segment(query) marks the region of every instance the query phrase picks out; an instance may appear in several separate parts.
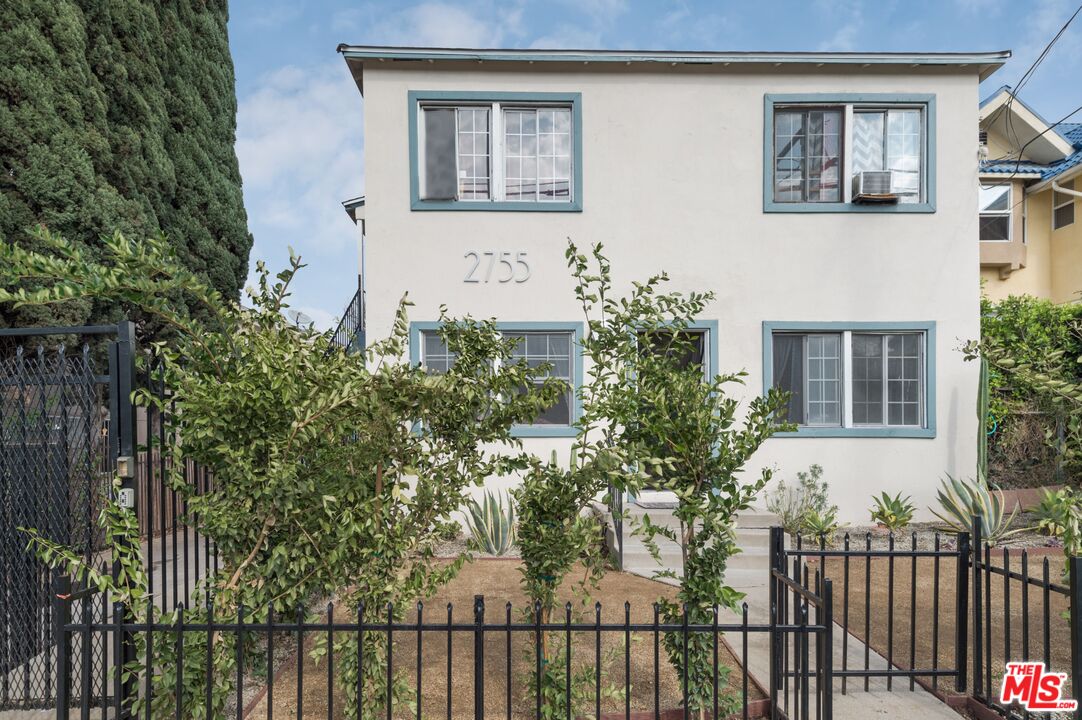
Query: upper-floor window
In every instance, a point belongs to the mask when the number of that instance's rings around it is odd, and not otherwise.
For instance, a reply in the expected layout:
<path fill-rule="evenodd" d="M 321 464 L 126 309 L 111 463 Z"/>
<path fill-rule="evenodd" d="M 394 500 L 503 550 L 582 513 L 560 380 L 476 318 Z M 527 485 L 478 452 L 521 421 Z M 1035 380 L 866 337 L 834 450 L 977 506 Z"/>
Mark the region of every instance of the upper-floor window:
<path fill-rule="evenodd" d="M 1011 237 L 1011 224 L 1010 220 L 1013 204 L 1011 200 L 1012 195 L 1010 183 L 1004 184 L 980 185 L 979 202 L 979 237 L 981 241 L 1009 241 Z"/>
<path fill-rule="evenodd" d="M 767 95 L 766 100 L 767 135 L 764 209 L 774 212 L 873 212 L 877 211 L 934 212 L 934 97 L 921 95 L 860 95 L 843 93 L 835 95 Z"/>
<path fill-rule="evenodd" d="M 464 93 L 412 93 L 411 148 L 416 165 L 411 176 L 414 209 L 460 209 L 577 210 L 581 208 L 581 144 L 577 95 L 553 94 L 497 93 L 487 96 Z"/>
<path fill-rule="evenodd" d="M 1068 226 L 1074 222 L 1074 196 L 1064 193 L 1054 192 L 1053 193 L 1053 229 L 1059 229 Z M 1074 189 L 1074 181 L 1072 180 L 1059 184 L 1066 189 Z"/>

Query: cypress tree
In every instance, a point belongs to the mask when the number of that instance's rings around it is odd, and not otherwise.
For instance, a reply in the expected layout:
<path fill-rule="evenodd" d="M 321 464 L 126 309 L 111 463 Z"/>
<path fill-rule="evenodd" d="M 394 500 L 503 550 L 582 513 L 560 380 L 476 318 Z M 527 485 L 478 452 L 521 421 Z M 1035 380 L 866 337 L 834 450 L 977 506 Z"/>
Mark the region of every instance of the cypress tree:
<path fill-rule="evenodd" d="M 236 102 L 226 26 L 228 14 L 226 1 L 194 2 L 142 0 L 23 0 L 0 7 L 0 90 L 6 101 L 0 108 L 0 239 L 31 245 L 36 241 L 25 231 L 40 224 L 84 246 L 93 255 L 101 237 L 118 230 L 133 237 L 164 232 L 186 266 L 204 274 L 224 295 L 235 296 L 245 280 L 251 240 L 243 206 L 239 171 L 234 149 Z M 25 309 L 0 308 L 0 325 L 80 324 L 114 321 L 119 309 L 68 302 L 54 307 Z"/>

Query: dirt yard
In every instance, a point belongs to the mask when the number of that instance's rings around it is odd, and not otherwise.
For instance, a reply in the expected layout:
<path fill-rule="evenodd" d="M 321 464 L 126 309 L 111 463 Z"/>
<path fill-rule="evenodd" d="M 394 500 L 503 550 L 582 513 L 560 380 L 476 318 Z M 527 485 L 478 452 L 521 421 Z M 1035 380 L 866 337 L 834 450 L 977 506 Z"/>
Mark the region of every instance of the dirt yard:
<path fill-rule="evenodd" d="M 835 619 L 842 624 L 848 606 L 848 629 L 856 638 L 865 639 L 866 602 L 871 647 L 886 657 L 891 626 L 889 609 L 893 598 L 893 662 L 900 667 L 933 668 L 933 618 L 939 618 L 937 667 L 953 669 L 955 656 L 955 562 L 949 558 L 940 558 L 939 593 L 935 592 L 934 558 L 918 558 L 916 562 L 916 592 L 912 592 L 912 559 L 894 559 L 893 594 L 890 583 L 890 564 L 887 558 L 872 558 L 870 569 L 866 569 L 864 560 L 850 559 L 848 595 L 844 587 L 845 561 L 840 558 L 826 558 L 826 576 L 832 579 L 835 602 Z M 1045 605 L 1042 589 L 1028 586 L 1028 638 L 1030 659 L 1043 660 L 1047 649 L 1053 671 L 1070 672 L 1069 623 L 1064 614 L 1068 608 L 1067 596 L 1052 592 L 1049 598 L 1049 626 L 1047 644 L 1043 624 Z M 987 643 L 989 627 L 982 634 L 985 654 L 991 649 L 992 689 L 996 693 L 1000 681 L 1008 642 L 1012 659 L 1024 659 L 1023 589 L 1021 581 L 1012 578 L 1010 585 L 1010 638 L 1001 619 L 990 627 L 991 645 Z M 990 586 L 991 617 L 1005 618 L 1003 576 L 992 575 Z M 1047 554 L 1051 581 L 1061 585 L 1062 553 Z M 1031 577 L 1041 577 L 1045 554 L 1035 554 L 1029 558 L 1028 570 Z M 972 663 L 973 631 L 971 625 L 967 633 L 970 649 L 969 683 L 972 684 Z M 1011 571 L 1021 572 L 1021 559 L 1013 554 L 1009 561 Z M 992 561 L 995 566 L 1003 566 L 1002 552 L 993 551 Z M 953 689 L 953 677 L 939 680 L 939 688 Z M 809 563 L 812 574 L 819 563 L 813 559 Z M 969 593 L 972 600 L 972 577 L 969 573 Z M 871 587 L 870 596 L 866 597 L 865 587 Z M 870 570 L 870 585 L 865 581 Z M 917 626 L 913 632 L 913 617 Z"/>
<path fill-rule="evenodd" d="M 487 625 L 506 622 L 507 603 L 512 603 L 512 622 L 522 622 L 526 599 L 519 587 L 519 561 L 511 559 L 484 559 L 465 566 L 457 578 L 433 598 L 424 603 L 425 623 L 446 622 L 448 603 L 454 603 L 454 622 L 471 622 L 474 595 L 485 595 Z M 424 632 L 420 664 L 422 696 L 421 717 L 473 720 L 473 635 L 468 632 L 456 632 L 451 651 L 450 686 L 450 712 L 448 708 L 448 660 L 446 632 Z M 653 711 L 654 696 L 653 633 L 632 633 L 629 679 L 624 675 L 623 632 L 602 633 L 603 685 L 622 689 L 630 679 L 631 711 Z M 673 587 L 635 576 L 613 571 L 607 574 L 594 598 L 602 603 L 602 623 L 621 623 L 624 619 L 624 601 L 630 602 L 632 623 L 647 623 L 653 620 L 652 604 L 662 595 L 671 597 L 676 593 Z M 508 657 L 506 633 L 496 630 L 485 634 L 485 709 L 490 717 L 507 718 Z M 526 684 L 533 667 L 533 633 L 513 631 L 511 653 L 511 718 L 534 717 L 534 699 Z M 336 687 L 333 711 L 328 713 L 327 662 L 316 664 L 305 654 L 302 671 L 303 718 L 344 718 Z M 280 672 L 273 687 L 273 717 L 298 718 L 296 668 L 294 663 Z M 410 685 L 416 689 L 418 644 L 417 632 L 402 632 L 396 639 L 392 665 L 408 673 Z M 682 696 L 681 684 L 661 647 L 658 690 L 661 710 L 678 707 Z M 573 634 L 573 658 L 592 664 L 595 652 L 593 633 Z M 722 646 L 720 664 L 732 668 L 730 686 L 739 694 L 741 677 L 737 661 Z M 255 719 L 269 717 L 266 697 L 253 705 L 247 717 Z M 602 712 L 624 711 L 623 699 L 603 701 Z M 416 708 L 402 708 L 395 717 L 416 718 Z M 593 715 L 592 688 L 581 714 Z M 764 697 L 749 685 L 750 700 Z M 405 622 L 416 622 L 415 611 L 409 612 Z M 592 602 L 587 622 L 593 621 Z M 562 600 L 573 600 L 568 590 Z"/>

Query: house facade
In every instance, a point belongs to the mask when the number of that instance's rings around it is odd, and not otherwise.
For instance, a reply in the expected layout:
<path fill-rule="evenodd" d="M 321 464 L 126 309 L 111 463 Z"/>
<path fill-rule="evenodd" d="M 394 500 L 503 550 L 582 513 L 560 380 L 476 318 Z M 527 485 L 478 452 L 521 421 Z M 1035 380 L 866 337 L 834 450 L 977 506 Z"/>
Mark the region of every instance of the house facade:
<path fill-rule="evenodd" d="M 1082 157 L 1082 123 L 1050 123 L 1012 94 L 1011 88 L 1003 86 L 981 102 L 979 116 L 982 159 L 980 166 L 980 263 L 983 292 L 993 300 L 1024 294 L 1049 299 L 1056 303 L 1077 302 L 1082 296 Z"/>
<path fill-rule="evenodd" d="M 1002 64 L 1009 53 L 943 54 L 724 53 L 419 49 L 340 46 L 364 99 L 365 175 L 363 277 L 367 338 L 389 333 L 397 303 L 406 291 L 411 301 L 411 359 L 436 371 L 454 361 L 433 332 L 441 304 L 453 314 L 496 318 L 502 331 L 521 338 L 520 352 L 577 386 L 584 374 L 583 360 L 574 348 L 584 326 L 564 257 L 568 237 L 582 247 L 603 242 L 619 287 L 665 269 L 673 291 L 711 290 L 716 296 L 696 328 L 700 361 L 708 373 L 747 370 L 745 400 L 776 384 L 793 392 L 790 415 L 800 429 L 769 440 L 753 462 L 776 467 L 783 478 L 819 463 L 844 522 L 867 522 L 872 494 L 884 490 L 911 495 L 925 517 L 944 473 L 971 477 L 976 459 L 976 367 L 956 351 L 961 342 L 978 336 L 977 222 L 977 148 L 973 137 L 979 82 Z M 579 406 L 573 392 L 517 433 L 532 452 L 566 456 Z"/>

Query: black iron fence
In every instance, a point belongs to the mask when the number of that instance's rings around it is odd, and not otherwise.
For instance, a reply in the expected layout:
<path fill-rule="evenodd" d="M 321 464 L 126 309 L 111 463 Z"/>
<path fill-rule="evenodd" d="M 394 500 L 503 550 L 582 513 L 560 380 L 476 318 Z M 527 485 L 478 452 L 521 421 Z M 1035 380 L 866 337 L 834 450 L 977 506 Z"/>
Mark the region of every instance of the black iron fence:
<path fill-rule="evenodd" d="M 391 605 L 376 612 L 337 612 L 330 604 L 322 617 L 301 610 L 290 616 L 240 611 L 232 618 L 187 620 L 182 605 L 174 622 L 132 622 L 127 611 L 95 612 L 93 593 L 77 592 L 56 597 L 57 614 L 70 620 L 59 626 L 57 719 L 77 714 L 105 719 L 126 717 L 136 699 L 157 709 L 145 717 L 342 717 L 347 701 L 335 669 L 344 656 L 331 653 L 318 665 L 308 656 L 315 644 L 338 645 L 340 653 L 355 653 L 361 670 L 373 647 L 385 658 L 377 673 L 350 695 L 357 717 L 473 719 L 490 717 L 521 718 L 685 719 L 702 712 L 711 717 L 831 718 L 831 582 L 820 582 L 821 595 L 778 572 L 770 574 L 776 609 L 767 623 L 749 623 L 746 604 L 738 621 L 725 621 L 714 607 L 704 623 L 686 609 L 676 621 L 663 621 L 657 604 L 635 615 L 629 602 L 611 612 L 597 603 L 590 612 L 574 613 L 570 604 L 548 617 L 537 608 L 516 609 L 509 603 L 498 607 L 494 619 L 480 595 L 463 619 L 451 604 L 440 608 L 433 620 L 423 603 L 400 615 Z M 170 647 L 170 667 L 155 666 L 153 649 L 132 666 L 132 683 L 121 683 L 115 664 L 108 670 L 95 669 L 92 655 L 83 648 L 109 647 L 128 634 L 143 648 Z M 688 654 L 707 649 L 707 685 L 700 685 L 697 702 L 686 671 L 678 673 L 665 654 L 674 648 L 683 655 L 681 667 L 688 668 Z M 772 649 L 770 687 L 758 687 L 744 661 L 757 635 Z M 209 648 L 225 637 L 233 653 L 227 678 L 207 661 Z M 282 646 L 301 651 L 283 664 L 278 661 Z M 228 694 L 224 707 L 211 684 Z M 189 683 L 174 669 L 187 667 Z"/>
<path fill-rule="evenodd" d="M 1007 662 L 1042 661 L 1049 670 L 1067 673 L 1069 683 L 1063 696 L 1078 699 L 1082 686 L 1082 618 L 1077 610 L 1082 606 L 1082 558 L 1074 557 L 1065 562 L 1061 555 L 1037 557 L 1031 564 L 1030 550 L 1024 549 L 1013 555 L 1009 548 L 996 548 L 983 540 L 979 516 L 973 524 L 974 552 L 972 565 L 973 583 L 973 668 L 972 697 L 1006 717 L 1030 717 L 1030 713 L 1014 705 L 1000 703 L 999 691 Z M 1082 720 L 1082 706 L 1073 716 Z"/>
<path fill-rule="evenodd" d="M 954 622 L 955 618 L 967 618 L 970 541 L 968 532 L 951 537 L 950 548 L 939 533 L 935 534 L 932 548 L 920 548 L 915 532 L 900 543 L 893 533 L 874 541 L 871 532 L 857 537 L 844 533 L 841 548 L 827 545 L 825 537 L 806 545 L 799 535 L 786 547 L 781 529 L 775 529 L 775 566 L 792 565 L 791 576 L 798 577 L 809 572 L 808 560 L 814 561 L 815 571 L 834 579 L 840 613 L 836 618 L 842 632 L 842 649 L 835 661 L 835 675 L 841 678 L 841 693 L 848 693 L 850 677 L 862 680 L 863 691 L 869 691 L 872 678 L 885 678 L 886 690 L 893 690 L 895 678 L 907 680 L 911 691 L 919 679 L 936 691 L 941 679 L 953 679 L 952 687 L 959 693 L 966 689 L 968 661 L 967 622 Z M 920 654 L 917 639 L 922 638 Z"/>

